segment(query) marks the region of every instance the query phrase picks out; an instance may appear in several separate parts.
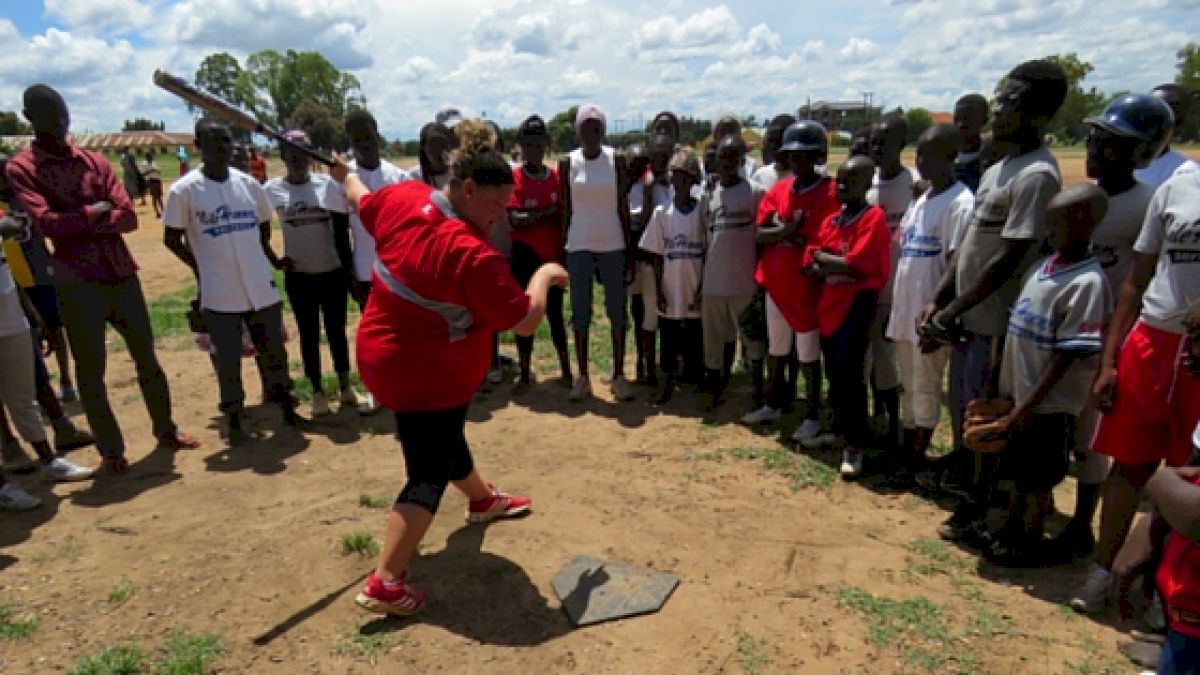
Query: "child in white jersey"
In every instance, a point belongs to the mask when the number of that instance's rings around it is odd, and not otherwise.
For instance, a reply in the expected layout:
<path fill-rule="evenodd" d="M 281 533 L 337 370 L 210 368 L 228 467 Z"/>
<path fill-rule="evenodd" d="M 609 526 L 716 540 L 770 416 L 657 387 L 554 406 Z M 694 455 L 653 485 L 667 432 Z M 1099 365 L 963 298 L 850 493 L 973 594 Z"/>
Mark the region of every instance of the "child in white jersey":
<path fill-rule="evenodd" d="M 699 162 L 691 150 L 684 148 L 675 153 L 670 162 L 670 174 L 674 195 L 671 205 L 656 207 L 641 240 L 641 248 L 655 255 L 654 265 L 657 293 L 657 306 L 662 342 L 662 364 L 663 378 L 657 399 L 660 404 L 668 400 L 677 384 L 681 364 L 685 375 L 690 381 L 702 370 L 701 313 L 701 298 L 706 230 L 703 218 L 705 211 L 692 194 L 693 188 L 701 179 Z"/>
<path fill-rule="evenodd" d="M 903 438 L 898 471 L 892 478 L 900 482 L 907 482 L 924 458 L 940 418 L 945 370 L 950 356 L 948 347 L 920 341 L 917 331 L 917 322 L 923 309 L 930 300 L 966 225 L 970 219 L 975 197 L 954 175 L 954 159 L 958 151 L 959 133 L 953 125 L 943 124 L 929 128 L 918 140 L 916 165 L 931 187 L 909 207 L 899 227 L 901 250 L 892 277 L 896 291 L 887 322 L 886 338 L 893 342 L 903 391 Z"/>

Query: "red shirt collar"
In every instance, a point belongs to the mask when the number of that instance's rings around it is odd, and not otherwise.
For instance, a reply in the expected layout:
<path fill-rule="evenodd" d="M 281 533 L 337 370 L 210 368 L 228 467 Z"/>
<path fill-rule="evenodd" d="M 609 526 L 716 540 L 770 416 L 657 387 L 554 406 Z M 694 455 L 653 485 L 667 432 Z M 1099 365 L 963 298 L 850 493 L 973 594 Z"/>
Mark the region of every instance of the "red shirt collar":
<path fill-rule="evenodd" d="M 60 161 L 64 160 L 77 158 L 82 156 L 82 151 L 74 143 L 69 140 L 66 141 L 67 155 L 62 155 L 56 154 L 49 151 L 44 148 L 35 140 L 30 142 L 30 148 L 35 160 L 56 160 Z"/>

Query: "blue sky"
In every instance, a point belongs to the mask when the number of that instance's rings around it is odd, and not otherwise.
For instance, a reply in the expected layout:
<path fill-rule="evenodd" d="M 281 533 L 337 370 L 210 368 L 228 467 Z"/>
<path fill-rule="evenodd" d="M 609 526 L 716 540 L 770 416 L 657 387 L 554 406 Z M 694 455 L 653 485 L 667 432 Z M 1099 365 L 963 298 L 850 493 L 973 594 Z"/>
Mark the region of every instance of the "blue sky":
<path fill-rule="evenodd" d="M 580 0 L 440 0 L 436 4 L 375 0 L 0 0 L 0 109 L 18 109 L 21 89 L 38 80 L 58 87 L 70 103 L 76 130 L 113 130 L 135 115 L 164 120 L 174 130 L 191 125 L 185 106 L 149 84 L 151 71 L 162 66 L 190 78 L 206 53 L 227 50 L 240 58 L 263 47 L 315 49 L 357 75 L 386 136 L 412 137 L 439 107 L 450 104 L 512 125 L 533 111 L 548 116 L 575 103 L 594 101 L 627 126 L 664 108 L 706 117 L 728 112 L 766 116 L 792 109 L 810 99 L 861 99 L 861 91 L 873 91 L 876 103 L 946 109 L 965 91 L 987 91 L 1015 63 L 1049 53 L 1075 51 L 1097 67 L 1087 83 L 1107 91 L 1147 89 L 1174 76 L 1175 51 L 1190 39 L 1200 39 L 1200 0 L 977 0 L 967 3 L 944 0 L 841 1 L 785 5 L 765 0 L 738 2 L 644 2 Z"/>

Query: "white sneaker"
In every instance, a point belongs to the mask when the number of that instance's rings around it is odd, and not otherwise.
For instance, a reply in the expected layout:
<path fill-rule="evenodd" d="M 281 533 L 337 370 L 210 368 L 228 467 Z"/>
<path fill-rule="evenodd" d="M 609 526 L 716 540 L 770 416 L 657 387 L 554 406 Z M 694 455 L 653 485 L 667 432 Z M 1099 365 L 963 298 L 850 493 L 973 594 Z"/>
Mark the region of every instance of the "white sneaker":
<path fill-rule="evenodd" d="M 579 402 L 590 396 L 592 392 L 590 381 L 587 377 L 580 376 L 576 378 L 572 386 L 569 396 L 569 400 L 573 402 Z"/>
<path fill-rule="evenodd" d="M 77 465 L 62 457 L 56 457 L 52 461 L 41 466 L 42 475 L 57 482 L 70 482 L 86 480 L 95 475 L 96 469 Z"/>
<path fill-rule="evenodd" d="M 768 406 L 763 406 L 762 408 L 747 414 L 742 417 L 742 423 L 748 425 L 762 425 L 772 423 L 778 421 L 781 417 L 781 411 Z"/>
<path fill-rule="evenodd" d="M 20 511 L 25 511 L 37 508 L 42 504 L 40 499 L 27 493 L 14 483 L 10 481 L 0 486 L 0 510 L 15 512 Z"/>
<path fill-rule="evenodd" d="M 840 473 L 843 479 L 849 479 L 858 477 L 862 471 L 862 454 L 860 450 L 851 446 L 846 446 L 843 451 L 842 460 L 840 467 Z"/>
<path fill-rule="evenodd" d="M 795 430 L 791 437 L 792 441 L 804 444 L 806 440 L 810 442 L 821 434 L 822 429 L 819 421 L 812 419 L 804 419 L 800 425 Z"/>
<path fill-rule="evenodd" d="M 327 395 L 323 393 L 314 393 L 312 400 L 312 415 L 315 417 L 329 415 L 331 412 Z"/>
<path fill-rule="evenodd" d="M 361 403 L 359 404 L 358 411 L 360 415 L 365 416 L 375 414 L 380 408 L 380 406 L 375 398 L 373 394 L 367 393 L 362 399 Z"/>
<path fill-rule="evenodd" d="M 1113 580 L 1111 572 L 1094 563 L 1090 566 L 1088 577 L 1072 596 L 1069 603 L 1072 608 L 1079 612 L 1086 613 L 1094 613 L 1102 611 L 1106 606 Z"/>

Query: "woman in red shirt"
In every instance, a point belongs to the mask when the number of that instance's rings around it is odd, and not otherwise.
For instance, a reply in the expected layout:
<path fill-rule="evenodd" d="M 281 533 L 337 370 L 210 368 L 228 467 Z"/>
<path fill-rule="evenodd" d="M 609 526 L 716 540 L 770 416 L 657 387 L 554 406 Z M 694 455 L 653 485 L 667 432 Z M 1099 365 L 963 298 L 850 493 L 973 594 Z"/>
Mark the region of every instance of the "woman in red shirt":
<path fill-rule="evenodd" d="M 408 583 L 408 562 L 431 523 L 448 482 L 462 490 L 470 501 L 466 519 L 477 523 L 529 512 L 530 499 L 504 493 L 485 482 L 475 468 L 464 433 L 468 405 L 489 369 L 492 334 L 510 329 L 519 336 L 532 336 L 544 315 L 549 289 L 567 285 L 567 271 L 553 262 L 538 268 L 525 292 L 512 278 L 506 259 L 488 242 L 492 225 L 506 218 L 513 191 L 513 174 L 504 157 L 496 151 L 494 132 L 486 123 L 472 120 L 458 126 L 460 144 L 451 167 L 454 177 L 438 192 L 417 181 L 401 182 L 371 193 L 340 158 L 330 174 L 345 185 L 348 198 L 376 243 L 378 257 L 373 270 L 373 289 L 359 326 L 357 337 L 358 364 L 364 383 L 383 406 L 393 411 L 409 477 L 389 515 L 385 540 L 379 563 L 355 601 L 367 610 L 398 615 L 414 614 L 424 604 L 425 595 Z"/>

